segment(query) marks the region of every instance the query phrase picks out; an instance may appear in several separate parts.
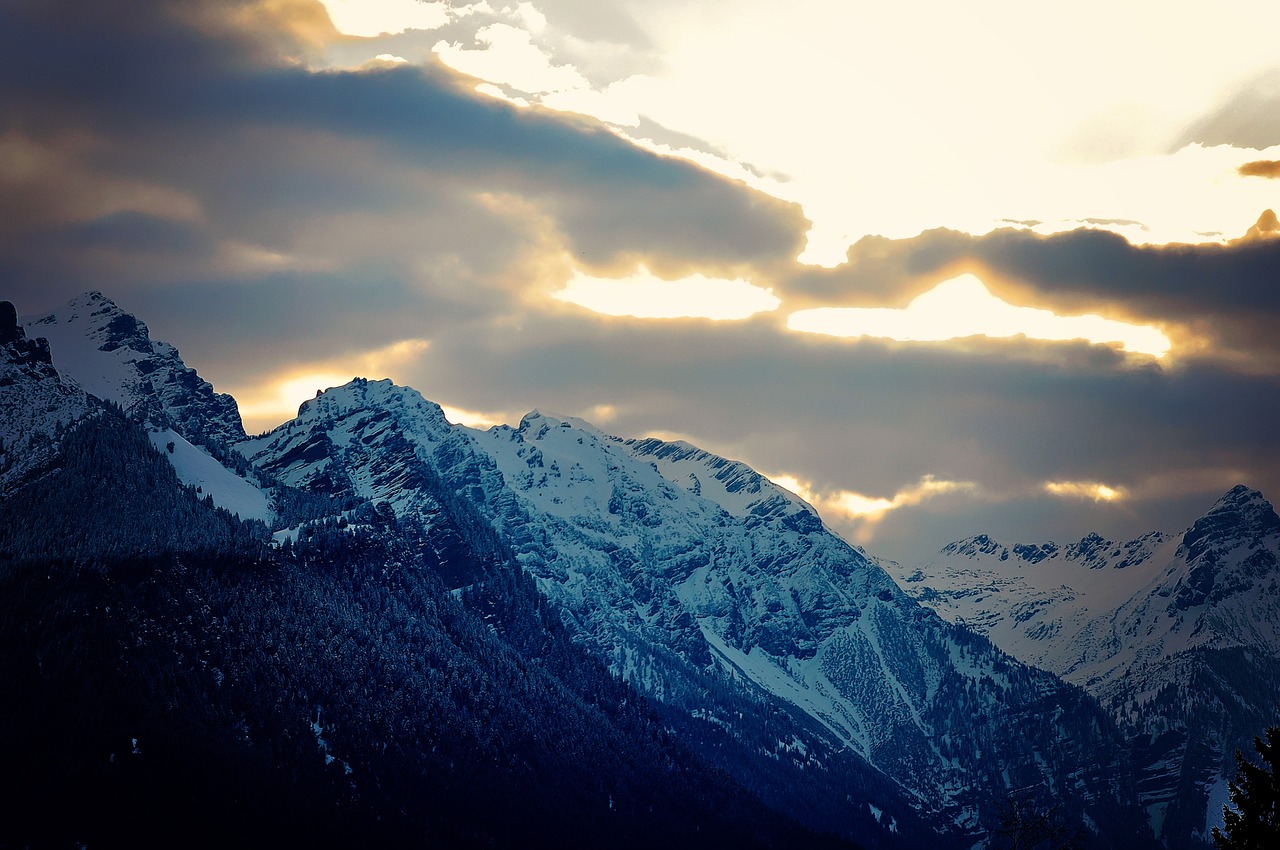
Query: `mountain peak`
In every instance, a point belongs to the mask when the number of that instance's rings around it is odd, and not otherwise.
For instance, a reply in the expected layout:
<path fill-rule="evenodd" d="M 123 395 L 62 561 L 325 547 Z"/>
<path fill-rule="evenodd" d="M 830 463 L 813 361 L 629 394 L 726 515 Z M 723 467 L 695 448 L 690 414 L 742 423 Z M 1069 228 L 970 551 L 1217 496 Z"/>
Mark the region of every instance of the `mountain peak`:
<path fill-rule="evenodd" d="M 1209 511 L 1194 523 L 1184 536 L 1183 543 L 1193 555 L 1211 548 L 1220 548 L 1233 546 L 1244 539 L 1256 539 L 1280 533 L 1280 519 L 1271 503 L 1258 491 L 1241 484 L 1226 492 Z"/>
<path fill-rule="evenodd" d="M 299 407 L 298 420 L 309 421 L 336 418 L 364 409 L 393 412 L 397 411 L 419 423 L 425 424 L 430 432 L 443 432 L 452 428 L 439 405 L 425 398 L 417 390 L 396 384 L 388 378 L 372 380 L 361 377 L 356 377 L 340 386 L 317 390 L 316 396 L 303 402 Z"/>
<path fill-rule="evenodd" d="M 231 444 L 245 437 L 237 405 L 229 395 L 221 394 L 183 362 L 176 348 L 162 341 L 152 340 L 145 324 L 97 290 L 81 294 L 45 316 L 26 323 L 29 336 L 47 338 L 55 369 L 95 397 L 118 404 L 136 417 L 159 427 L 171 427 L 194 443 L 212 441 Z"/>

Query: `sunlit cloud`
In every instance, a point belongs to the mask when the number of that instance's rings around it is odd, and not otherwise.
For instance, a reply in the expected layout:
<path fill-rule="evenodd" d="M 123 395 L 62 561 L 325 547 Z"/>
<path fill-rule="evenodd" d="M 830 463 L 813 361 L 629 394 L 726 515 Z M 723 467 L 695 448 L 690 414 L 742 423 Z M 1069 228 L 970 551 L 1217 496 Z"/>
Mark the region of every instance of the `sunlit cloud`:
<path fill-rule="evenodd" d="M 510 97 L 524 93 L 543 106 L 588 114 L 621 128 L 635 126 L 639 116 L 711 143 L 724 157 L 686 149 L 673 152 L 786 200 L 800 202 L 813 225 L 802 262 L 831 266 L 843 261 L 847 245 L 868 234 L 904 239 L 939 225 L 981 235 L 1009 218 L 1039 220 L 1038 233 L 1066 229 L 1091 216 L 1111 223 L 1096 225 L 1142 244 L 1219 241 L 1242 234 L 1267 200 L 1264 181 L 1240 180 L 1236 169 L 1268 152 L 1226 146 L 1169 148 L 1191 123 L 1227 103 L 1243 83 L 1275 64 L 1271 33 L 1280 20 L 1274 3 L 1249 9 L 1254 26 L 1241 30 L 1234 15 L 1209 16 L 1148 1 L 1118 9 L 1102 0 L 1087 0 L 1079 15 L 1067 18 L 1030 7 L 1013 14 L 993 0 L 932 10 L 925 28 L 915 6 L 867 6 L 796 0 L 782 16 L 762 0 L 737 4 L 664 6 L 659 14 L 633 14 L 648 49 L 661 61 L 644 72 L 590 81 L 554 47 L 577 34 L 557 31 L 529 2 L 491 7 L 469 42 L 452 33 L 434 47 L 443 62 L 494 85 L 488 92 Z M 841 108 L 832 108 L 826 80 L 842 80 Z M 605 51 L 618 45 L 576 39 L 578 49 Z M 1162 37 L 1149 38 L 1155 20 Z M 1206 48 L 1188 54 L 1187 42 Z M 1058 37 L 1042 37 L 1049 25 Z"/>
<path fill-rule="evenodd" d="M 787 325 L 791 330 L 845 337 L 869 337 L 890 338 L 902 341 L 942 341 L 979 335 L 995 338 L 1022 336 L 1048 341 L 1085 340 L 1096 343 L 1119 343 L 1125 350 L 1160 358 L 1168 354 L 1172 343 L 1163 332 L 1152 326 L 1135 325 L 1094 315 L 1059 316 L 1048 310 L 1011 305 L 993 296 L 982 282 L 972 274 L 964 274 L 941 283 L 912 301 L 905 309 L 879 308 L 817 308 L 797 311 L 788 318 Z"/>
<path fill-rule="evenodd" d="M 507 83 L 525 92 L 541 94 L 589 89 L 589 82 L 571 65 L 553 63 L 548 55 L 533 43 L 532 36 L 527 30 L 508 24 L 501 23 L 485 26 L 476 32 L 475 39 L 482 47 L 472 48 L 442 40 L 433 47 L 433 52 L 454 69 L 493 82 Z"/>
<path fill-rule="evenodd" d="M 975 482 L 942 480 L 928 474 L 911 486 L 898 491 L 891 497 L 869 496 L 849 490 L 824 491 L 815 488 L 812 483 L 803 481 L 789 474 L 767 476 L 774 482 L 799 496 L 811 505 L 828 521 L 854 522 L 853 536 L 856 543 L 862 544 L 870 541 L 874 532 L 874 527 L 892 511 L 919 505 L 928 500 L 948 494 L 977 492 L 978 486 Z"/>
<path fill-rule="evenodd" d="M 1280 178 L 1280 160 L 1257 160 L 1244 163 L 1238 169 L 1238 173 L 1242 176 L 1256 176 L 1274 179 Z"/>
<path fill-rule="evenodd" d="M 371 37 L 386 33 L 395 34 L 410 29 L 433 30 L 449 22 L 448 5 L 443 2 L 422 2 L 418 0 L 322 0 L 336 29 L 342 33 L 355 36 Z"/>
<path fill-rule="evenodd" d="M 469 410 L 459 407 L 441 404 L 441 407 L 446 419 L 451 423 L 478 429 L 486 429 L 503 424 L 507 424 L 517 421 L 520 416 L 505 412 L 486 412 Z"/>
<path fill-rule="evenodd" d="M 679 318 L 702 318 L 724 320 L 744 319 L 758 313 L 775 310 L 782 303 L 769 289 L 761 288 L 741 279 L 717 279 L 698 274 L 675 280 L 662 280 L 642 266 L 631 277 L 619 279 L 596 278 L 577 271 L 562 290 L 552 293 L 552 297 L 605 315 L 660 319 Z"/>
<path fill-rule="evenodd" d="M 1096 502 L 1113 502 L 1120 501 L 1128 497 L 1128 490 L 1121 486 L 1114 486 L 1095 481 L 1050 481 L 1043 484 L 1043 490 L 1051 495 L 1059 497 L 1092 500 Z"/>
<path fill-rule="evenodd" d="M 355 377 L 389 377 L 398 383 L 405 382 L 396 375 L 408 368 L 430 345 L 428 340 L 411 339 L 397 342 L 379 349 L 316 363 L 294 366 L 248 386 L 229 387 L 228 391 L 237 399 L 246 430 L 250 433 L 265 431 L 296 415 L 299 405 L 323 390 L 345 384 Z"/>

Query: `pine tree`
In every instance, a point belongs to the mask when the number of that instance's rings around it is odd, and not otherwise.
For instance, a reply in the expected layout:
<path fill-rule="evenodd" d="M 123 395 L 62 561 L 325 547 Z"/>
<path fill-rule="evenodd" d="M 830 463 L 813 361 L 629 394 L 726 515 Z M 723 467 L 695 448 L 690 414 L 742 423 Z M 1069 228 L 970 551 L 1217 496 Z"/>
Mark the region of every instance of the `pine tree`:
<path fill-rule="evenodd" d="M 1280 726 L 1266 729 L 1265 740 L 1255 737 L 1254 746 L 1261 758 L 1261 764 L 1253 764 L 1237 751 L 1237 777 L 1229 784 L 1231 805 L 1224 807 L 1224 829 L 1213 828 L 1213 842 L 1219 850 L 1269 850 L 1280 845 Z"/>

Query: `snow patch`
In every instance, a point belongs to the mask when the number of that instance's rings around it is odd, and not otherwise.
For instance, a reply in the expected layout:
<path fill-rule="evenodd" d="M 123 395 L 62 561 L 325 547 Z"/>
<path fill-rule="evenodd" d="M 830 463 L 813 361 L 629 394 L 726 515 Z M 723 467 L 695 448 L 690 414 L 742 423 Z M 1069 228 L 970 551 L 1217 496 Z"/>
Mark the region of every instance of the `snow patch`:
<path fill-rule="evenodd" d="M 159 431 L 148 432 L 151 442 L 170 462 L 182 483 L 197 488 L 201 496 L 210 495 L 214 504 L 238 516 L 243 520 L 258 520 L 271 524 L 272 514 L 266 494 L 254 484 L 229 470 L 202 448 L 194 445 L 170 428 Z"/>

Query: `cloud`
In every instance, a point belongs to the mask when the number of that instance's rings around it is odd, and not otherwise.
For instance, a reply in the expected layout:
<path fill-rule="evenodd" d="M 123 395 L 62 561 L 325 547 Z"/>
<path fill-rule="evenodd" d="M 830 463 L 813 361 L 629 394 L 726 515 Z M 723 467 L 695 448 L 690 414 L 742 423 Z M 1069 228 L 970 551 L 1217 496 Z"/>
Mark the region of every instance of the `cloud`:
<path fill-rule="evenodd" d="M 1069 498 L 1091 499 L 1096 502 L 1114 502 L 1126 498 L 1128 494 L 1126 487 L 1114 486 L 1096 481 L 1048 481 L 1043 484 L 1044 491 L 1054 496 Z"/>
<path fill-rule="evenodd" d="M 955 229 L 859 240 L 833 270 L 796 265 L 808 225 L 799 208 L 757 191 L 692 163 L 642 150 L 588 118 L 515 107 L 475 93 L 476 83 L 428 58 L 436 40 L 467 44 L 456 19 L 438 31 L 366 39 L 338 36 L 314 3 L 126 1 L 118 6 L 23 2 L 0 5 L 0 199 L 0 281 L 24 314 L 50 308 L 86 288 L 105 289 L 223 390 L 234 390 L 264 421 L 324 385 L 366 371 L 414 386 L 467 420 L 504 419 L 536 406 L 582 415 L 628 437 L 672 431 L 714 451 L 790 475 L 833 500 L 830 522 L 852 534 L 866 523 L 857 510 L 890 504 L 874 525 L 876 550 L 904 554 L 980 530 L 1075 538 L 1090 530 L 1170 528 L 1208 506 L 1230 476 L 1280 493 L 1273 424 L 1280 415 L 1276 239 L 1209 246 L 1136 246 L 1098 229 L 1049 235 L 1023 227 L 974 237 Z M 1194 337 L 1214 347 L 1159 368 L 1083 342 L 972 340 L 916 346 L 788 332 L 782 316 L 814 307 L 897 308 L 964 271 L 978 275 L 996 296 L 1010 303 L 1167 327 L 1178 344 Z M 642 266 L 687 290 L 718 281 L 770 290 L 780 307 L 728 323 L 600 316 L 553 299 L 573 277 L 622 281 Z M 628 3 L 609 3 L 595 24 L 569 4 L 539 5 L 548 25 L 533 42 L 553 66 L 573 66 L 596 88 L 619 68 L 584 61 L 605 42 L 557 47 L 557 21 L 574 21 L 574 37 L 632 39 L 628 25 L 648 34 L 656 14 Z M 769 113 L 769 106 L 795 89 L 749 48 L 724 67 L 698 108 L 776 124 L 796 138 L 802 111 Z M 680 109 L 650 116 L 654 124 L 687 134 L 658 140 L 741 162 L 757 161 L 716 123 L 683 122 Z M 872 93 L 859 87 L 828 141 L 848 158 L 864 132 L 885 149 L 898 134 L 874 134 Z M 887 218 L 916 223 L 927 208 L 912 193 L 876 195 L 874 182 L 850 197 L 870 220 L 887 197 Z M 1120 504 L 1056 497 L 1042 490 L 1045 482 L 1104 482 L 1131 495 Z M 1272 184 L 1238 179 L 1239 153 L 1200 150 L 1182 154 L 1261 192 Z M 947 116 L 915 117 L 902 131 L 909 154 L 935 142 Z M 1147 221 L 1110 204 L 1071 215 Z M 673 2 L 660 41 L 696 14 Z M 516 19 L 495 11 L 466 19 L 473 28 Z M 1001 209 L 1000 217 L 1050 221 L 1035 210 Z M 380 52 L 411 62 L 357 68 Z M 941 161 L 915 175 L 925 182 L 949 173 Z M 323 64 L 341 50 L 356 58 L 352 67 Z M 749 80 L 732 79 L 738 62 L 756 62 Z M 924 481 L 974 484 L 935 494 Z M 1241 235 L 1263 205 L 1241 211 Z M 764 155 L 761 172 L 781 161 Z"/>
<path fill-rule="evenodd" d="M 913 485 L 895 492 L 892 497 L 874 497 L 847 490 L 816 491 L 811 483 L 802 481 L 790 475 L 782 474 L 768 476 L 776 483 L 799 495 L 813 506 L 827 522 L 841 523 L 851 530 L 851 539 L 862 546 L 872 541 L 876 527 L 890 512 L 915 506 L 944 495 L 960 493 L 974 493 L 978 488 L 974 482 L 939 480 L 928 474 Z"/>
<path fill-rule="evenodd" d="M 446 3 L 432 3 L 419 0 L 325 0 L 324 5 L 335 27 L 342 33 L 358 36 L 375 36 L 386 33 L 398 33 L 408 29 L 435 30 L 450 21 Z"/>
<path fill-rule="evenodd" d="M 1095 313 L 1107 319 L 1161 327 L 1172 340 L 1178 356 L 1213 357 L 1240 370 L 1280 372 L 1280 342 L 1270 330 L 1280 321 L 1280 289 L 1273 285 L 1274 271 L 1280 263 L 1280 239 L 1237 240 L 1227 244 L 1137 246 L 1110 232 L 1088 229 L 1046 235 L 1008 227 L 979 237 L 940 228 L 903 241 L 870 236 L 850 247 L 845 264 L 832 269 L 804 269 L 778 282 L 775 288 L 788 304 L 812 309 L 820 306 L 900 309 L 939 283 L 966 271 L 978 275 L 996 297 L 1008 302 L 1050 310 L 1060 315 Z"/>
<path fill-rule="evenodd" d="M 1241 176 L 1258 176 L 1266 178 L 1280 178 L 1280 161 L 1276 160 L 1259 160 L 1245 163 L 1239 167 L 1238 171 Z"/>
<path fill-rule="evenodd" d="M 1178 147 L 1195 143 L 1210 145 L 1227 144 L 1242 148 L 1264 149 L 1280 144 L 1280 68 L 1276 68 L 1272 67 L 1253 75 L 1190 124 L 1174 144 Z"/>
<path fill-rule="evenodd" d="M 971 336 L 1006 337 L 1024 336 L 1042 340 L 1065 340 L 1084 339 L 1094 343 L 1119 343 L 1125 350 L 1160 358 L 1167 354 L 1171 345 L 1168 337 L 1156 328 L 1105 319 L 1096 315 L 1059 316 L 1047 310 L 1013 306 L 994 297 L 978 278 L 971 274 L 964 274 L 938 284 L 935 288 L 914 298 L 905 309 L 867 308 L 818 308 L 793 312 L 786 323 L 791 330 L 845 337 L 882 337 L 905 341 L 943 341 Z"/>
<path fill-rule="evenodd" d="M 121 19 L 83 20 L 24 3 L 0 12 L 0 101 L 5 117 L 0 143 L 23 154 L 24 172 L 0 174 L 30 212 L 0 222 L 0 265 L 17 290 L 50 301 L 87 287 L 142 286 L 180 279 L 215 279 L 242 270 L 230 257 L 296 258 L 298 271 L 348 269 L 354 282 L 369 274 L 399 277 L 405 287 L 435 286 L 445 274 L 458 277 L 458 294 L 469 280 L 486 292 L 518 290 L 516 263 L 527 262 L 559 281 L 526 276 L 523 286 L 550 288 L 568 278 L 570 266 L 604 271 L 645 261 L 668 276 L 716 267 L 739 275 L 749 265 L 786 263 L 800 248 L 806 223 L 795 208 L 683 162 L 645 152 L 590 122 L 511 107 L 470 91 L 472 83 L 438 65 L 313 72 L 290 58 L 310 48 L 294 25 L 315 10 L 305 3 L 132 3 Z M 143 223 L 154 233 L 186 227 L 203 247 L 194 253 L 175 240 L 143 240 Z M 261 23 L 261 10 L 278 7 L 277 25 L 260 30 L 240 20 Z"/>

